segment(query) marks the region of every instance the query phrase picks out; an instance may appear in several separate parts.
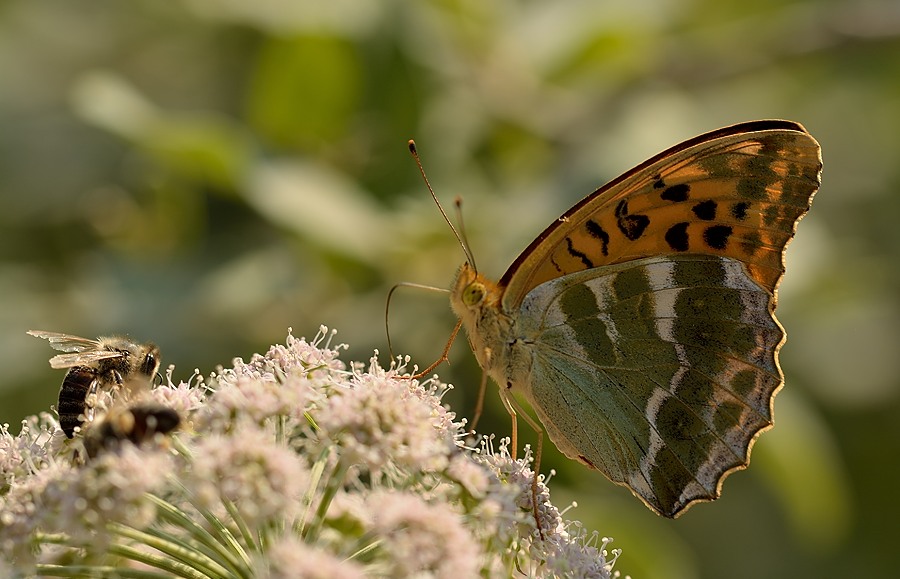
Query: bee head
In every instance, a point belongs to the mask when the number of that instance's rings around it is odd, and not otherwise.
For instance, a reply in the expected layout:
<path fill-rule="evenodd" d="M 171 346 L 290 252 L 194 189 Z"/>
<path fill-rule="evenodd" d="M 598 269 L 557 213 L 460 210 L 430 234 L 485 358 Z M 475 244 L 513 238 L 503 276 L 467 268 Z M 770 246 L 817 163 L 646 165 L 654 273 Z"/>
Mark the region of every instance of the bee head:
<path fill-rule="evenodd" d="M 156 375 L 160 366 L 159 348 L 153 344 L 147 344 L 141 349 L 142 357 L 140 361 L 139 371 L 145 376 L 152 377 Z"/>

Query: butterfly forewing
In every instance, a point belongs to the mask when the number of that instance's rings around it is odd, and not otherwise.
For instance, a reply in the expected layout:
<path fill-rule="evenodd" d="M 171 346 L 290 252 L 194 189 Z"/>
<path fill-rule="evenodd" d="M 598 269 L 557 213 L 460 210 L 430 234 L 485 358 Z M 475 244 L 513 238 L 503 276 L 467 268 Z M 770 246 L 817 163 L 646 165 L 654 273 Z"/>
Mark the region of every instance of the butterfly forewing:
<path fill-rule="evenodd" d="M 797 220 L 805 214 L 818 187 L 821 164 L 818 143 L 798 124 L 786 121 L 759 121 L 726 128 L 692 139 L 658 155 L 593 193 L 545 230 L 514 263 L 501 280 L 504 308 L 513 310 L 530 290 L 546 281 L 569 273 L 656 255 L 691 253 L 733 257 L 745 263 L 752 278 L 773 293 L 784 271 L 783 250 L 794 233 Z"/>
<path fill-rule="evenodd" d="M 566 276 L 546 283 L 530 293 L 521 307 L 516 335 L 528 348 L 518 353 L 530 359 L 530 364 L 512 365 L 523 370 L 507 378 L 531 402 L 555 444 L 564 454 L 604 473 L 610 480 L 627 486 L 655 511 L 672 518 L 693 502 L 717 498 L 722 481 L 729 472 L 747 465 L 751 444 L 760 431 L 771 426 L 771 399 L 782 382 L 775 355 L 784 335 L 771 313 L 771 295 L 752 280 L 738 260 L 700 255 L 649 258 Z"/>

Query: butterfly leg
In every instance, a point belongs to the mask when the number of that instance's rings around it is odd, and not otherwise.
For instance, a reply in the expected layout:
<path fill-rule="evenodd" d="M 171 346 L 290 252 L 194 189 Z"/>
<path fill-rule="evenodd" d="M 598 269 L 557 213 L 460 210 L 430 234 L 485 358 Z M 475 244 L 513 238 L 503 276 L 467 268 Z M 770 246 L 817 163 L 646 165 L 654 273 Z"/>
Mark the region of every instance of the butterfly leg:
<path fill-rule="evenodd" d="M 427 368 L 409 378 L 413 380 L 420 380 L 432 373 L 441 364 L 446 361 L 449 365 L 449 357 L 448 359 L 449 352 L 462 325 L 462 321 L 459 320 L 451 334 L 440 358 Z"/>
<path fill-rule="evenodd" d="M 518 439 L 517 434 L 517 413 L 515 408 L 514 408 L 510 399 L 502 389 L 501 392 L 501 398 L 508 413 L 509 413 L 511 420 L 511 457 L 514 462 L 517 458 Z"/>
<path fill-rule="evenodd" d="M 525 422 L 537 433 L 537 446 L 535 455 L 531 488 L 532 493 L 532 508 L 535 521 L 541 540 L 545 539 L 538 507 L 538 476 L 539 476 L 543 442 L 543 430 L 525 410 L 520 406 L 516 400 L 509 395 L 507 391 L 501 388 L 501 398 L 512 420 L 512 458 L 516 461 L 517 447 L 517 417 L 520 412 Z"/>

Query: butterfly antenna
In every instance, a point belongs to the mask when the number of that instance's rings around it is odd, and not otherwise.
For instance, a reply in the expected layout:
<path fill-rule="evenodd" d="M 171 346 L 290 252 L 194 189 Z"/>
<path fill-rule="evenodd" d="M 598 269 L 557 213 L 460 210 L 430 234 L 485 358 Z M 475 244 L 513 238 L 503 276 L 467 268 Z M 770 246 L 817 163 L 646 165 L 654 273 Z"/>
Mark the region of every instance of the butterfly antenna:
<path fill-rule="evenodd" d="M 385 326 L 390 357 L 392 361 L 394 358 L 389 328 L 389 311 L 392 295 L 399 287 L 408 287 L 446 293 L 450 293 L 448 289 L 441 288 L 409 282 L 402 282 L 395 285 L 389 290 L 387 300 L 385 312 Z M 453 330 L 441 355 L 434 363 L 424 370 L 414 375 L 410 376 L 411 379 L 421 379 L 433 372 L 438 366 L 444 362 L 449 362 L 449 352 L 462 325 L 462 321 L 458 320 L 456 325 Z"/>
<path fill-rule="evenodd" d="M 401 287 L 407 287 L 443 293 L 449 293 L 449 290 L 426 285 L 409 282 L 402 282 L 394 285 L 389 291 L 387 296 L 385 312 L 385 328 L 387 336 L 387 341 L 389 350 L 389 354 L 392 360 L 394 357 L 389 327 L 389 311 L 392 298 L 395 291 Z"/>
<path fill-rule="evenodd" d="M 457 219 L 459 224 L 459 237 L 461 237 L 461 243 L 466 254 L 467 259 L 474 272 L 477 273 L 477 268 L 474 261 L 474 256 L 471 251 L 467 238 L 465 225 L 463 220 L 462 203 L 462 198 L 458 195 L 454 201 Z"/>
<path fill-rule="evenodd" d="M 466 256 L 468 262 L 474 271 L 477 271 L 472 253 L 464 236 L 460 234 L 449 218 L 443 207 L 439 201 L 428 179 L 419 155 L 414 141 L 410 140 L 408 143 L 409 150 L 415 161 L 423 178 L 424 182 L 439 210 L 461 246 Z M 457 207 L 461 207 L 461 202 L 457 199 Z M 461 218 L 461 211 L 460 214 L 460 223 L 462 223 Z"/>

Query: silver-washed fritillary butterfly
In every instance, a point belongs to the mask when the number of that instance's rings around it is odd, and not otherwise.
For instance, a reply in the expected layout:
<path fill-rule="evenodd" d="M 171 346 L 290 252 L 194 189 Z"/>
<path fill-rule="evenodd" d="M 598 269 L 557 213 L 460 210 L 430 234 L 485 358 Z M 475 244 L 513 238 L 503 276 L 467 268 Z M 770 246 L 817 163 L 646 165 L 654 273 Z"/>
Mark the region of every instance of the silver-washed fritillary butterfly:
<path fill-rule="evenodd" d="M 664 151 L 592 193 L 560 217 L 530 244 L 496 284 L 486 279 L 468 263 L 461 267 L 451 292 L 451 306 L 465 328 L 479 365 L 498 383 L 507 409 L 520 408 L 511 395 L 520 394 L 534 409 L 555 445 L 567 456 L 603 473 L 613 482 L 627 487 L 653 511 L 674 518 L 695 502 L 715 500 L 727 475 L 748 465 L 752 445 L 759 434 L 772 426 L 773 398 L 784 381 L 777 356 L 786 334 L 774 315 L 777 288 L 784 271 L 784 251 L 820 183 L 820 146 L 800 124 L 775 119 L 741 123 L 704 134 Z"/>

